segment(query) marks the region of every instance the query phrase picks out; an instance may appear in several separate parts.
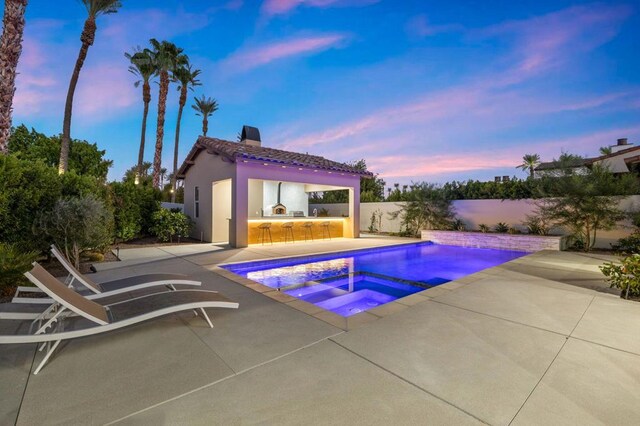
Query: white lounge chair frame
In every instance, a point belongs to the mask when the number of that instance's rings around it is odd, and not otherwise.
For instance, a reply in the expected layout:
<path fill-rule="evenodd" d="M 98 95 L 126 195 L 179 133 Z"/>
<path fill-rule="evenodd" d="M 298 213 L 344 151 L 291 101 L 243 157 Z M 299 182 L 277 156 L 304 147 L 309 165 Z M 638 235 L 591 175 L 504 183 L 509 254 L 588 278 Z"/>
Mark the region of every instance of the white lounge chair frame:
<path fill-rule="evenodd" d="M 154 274 L 140 275 L 126 279 L 116 280 L 99 284 L 79 272 L 66 258 L 55 245 L 51 245 L 51 252 L 68 272 L 68 276 L 65 282 L 69 287 L 76 288 L 75 283 L 80 283 L 83 288 L 90 290 L 92 294 L 85 296 L 90 299 L 97 299 L 137 290 L 160 286 L 166 286 L 172 290 L 175 290 L 175 285 L 201 286 L 201 282 L 189 279 L 185 275 L 175 274 Z M 25 297 L 21 294 L 26 293 L 43 292 L 38 288 L 23 286 L 18 286 L 14 297 L 11 303 L 42 304 L 50 305 L 54 301 L 50 298 L 41 298 Z M 32 313 L 0 313 L 0 318 L 5 319 L 20 319 L 22 318 L 31 319 L 35 318 Z M 116 284 L 115 288 L 109 290 L 110 284 Z M 131 281 L 131 285 L 127 285 L 127 281 Z"/>
<path fill-rule="evenodd" d="M 137 297 L 105 306 L 83 296 L 69 288 L 52 276 L 43 268 L 34 262 L 33 269 L 25 274 L 28 279 L 51 297 L 56 303 L 47 309 L 47 315 L 42 314 L 32 322 L 29 332 L 37 325 L 37 329 L 33 334 L 6 336 L 0 336 L 0 344 L 41 343 L 39 351 L 47 349 L 45 356 L 35 369 L 33 374 L 38 374 L 56 349 L 62 340 L 66 340 L 103 333 L 125 327 L 158 317 L 187 310 L 199 310 L 210 328 L 214 327 L 204 308 L 237 308 L 238 304 L 227 299 L 216 292 L 195 289 L 170 291 Z M 175 296 L 193 296 L 193 300 L 147 312 L 128 318 L 120 319 L 114 318 L 111 313 L 113 308 L 119 305 L 156 298 L 180 298 Z M 82 316 L 96 325 L 88 328 L 70 331 L 64 331 L 64 319 L 72 315 Z"/>

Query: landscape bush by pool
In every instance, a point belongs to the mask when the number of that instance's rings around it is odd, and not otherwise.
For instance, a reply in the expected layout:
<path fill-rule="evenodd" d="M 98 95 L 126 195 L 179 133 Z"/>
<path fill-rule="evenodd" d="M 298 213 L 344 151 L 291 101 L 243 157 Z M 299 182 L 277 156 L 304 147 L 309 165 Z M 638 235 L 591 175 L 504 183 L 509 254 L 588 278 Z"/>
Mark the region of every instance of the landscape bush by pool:
<path fill-rule="evenodd" d="M 299 258 L 293 258 L 225 265 L 221 267 L 237 274 L 346 317 L 390 302 L 427 289 L 503 263 L 527 254 L 523 252 L 439 245 L 428 242 L 413 244 Z"/>

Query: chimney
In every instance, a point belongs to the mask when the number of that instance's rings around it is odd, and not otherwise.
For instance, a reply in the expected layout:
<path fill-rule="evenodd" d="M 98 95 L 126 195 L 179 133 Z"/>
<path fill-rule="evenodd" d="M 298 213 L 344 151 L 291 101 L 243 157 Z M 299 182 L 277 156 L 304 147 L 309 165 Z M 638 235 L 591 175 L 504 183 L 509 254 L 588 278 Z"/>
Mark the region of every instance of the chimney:
<path fill-rule="evenodd" d="M 261 140 L 260 133 L 258 129 L 252 126 L 244 125 L 242 129 L 241 135 L 241 139 L 240 143 L 241 143 L 253 146 L 261 146 Z"/>
<path fill-rule="evenodd" d="M 617 139 L 617 146 L 624 146 L 628 145 L 628 139 L 626 138 L 619 138 L 621 139 Z"/>

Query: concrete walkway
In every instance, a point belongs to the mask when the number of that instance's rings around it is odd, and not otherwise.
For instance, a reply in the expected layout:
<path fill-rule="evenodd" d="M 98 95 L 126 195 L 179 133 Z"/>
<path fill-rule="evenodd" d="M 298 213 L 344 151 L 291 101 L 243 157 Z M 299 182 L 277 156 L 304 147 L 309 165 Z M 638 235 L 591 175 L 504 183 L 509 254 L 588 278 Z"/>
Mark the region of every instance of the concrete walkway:
<path fill-rule="evenodd" d="M 399 239 L 365 238 L 306 244 L 179 254 L 159 260 L 151 260 L 95 274 L 99 281 L 140 273 L 165 271 L 187 273 L 203 281 L 205 287 L 219 291 L 240 303 L 239 310 L 211 310 L 216 328 L 210 329 L 190 314 L 176 315 L 113 333 L 69 342 L 36 377 L 29 372 L 40 357 L 33 346 L 7 346 L 0 348 L 0 424 L 264 424 L 561 424 L 640 424 L 640 305 L 609 294 L 598 268 L 603 258 L 572 253 L 540 252 L 429 290 L 424 296 L 408 298 L 397 311 L 346 332 L 211 271 L 220 263 L 401 243 Z M 18 322 L 2 322 L 0 333 L 15 332 Z"/>

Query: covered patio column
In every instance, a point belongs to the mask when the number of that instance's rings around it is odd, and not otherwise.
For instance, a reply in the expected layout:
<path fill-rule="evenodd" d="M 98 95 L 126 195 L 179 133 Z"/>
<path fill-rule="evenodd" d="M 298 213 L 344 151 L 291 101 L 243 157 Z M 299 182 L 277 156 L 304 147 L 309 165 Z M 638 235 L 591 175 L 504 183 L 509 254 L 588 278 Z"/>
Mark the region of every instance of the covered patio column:
<path fill-rule="evenodd" d="M 248 247 L 248 177 L 242 172 L 242 168 L 236 168 L 236 175 L 232 182 L 232 215 L 230 223 L 229 243 L 233 247 Z"/>

